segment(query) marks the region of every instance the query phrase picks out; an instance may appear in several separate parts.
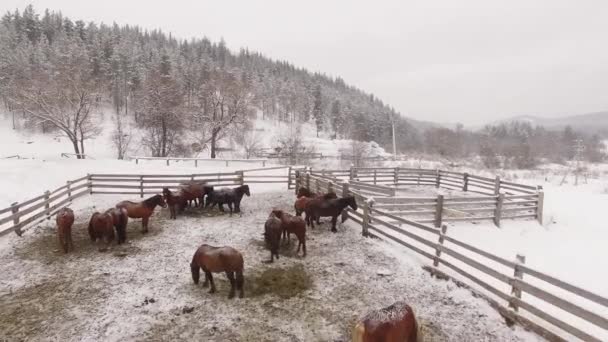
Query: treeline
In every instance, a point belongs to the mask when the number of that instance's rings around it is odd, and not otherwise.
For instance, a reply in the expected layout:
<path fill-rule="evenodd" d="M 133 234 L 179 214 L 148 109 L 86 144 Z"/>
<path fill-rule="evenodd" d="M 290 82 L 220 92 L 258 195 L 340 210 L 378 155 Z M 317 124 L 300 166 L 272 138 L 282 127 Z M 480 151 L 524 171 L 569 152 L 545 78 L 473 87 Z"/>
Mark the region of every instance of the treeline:
<path fill-rule="evenodd" d="M 601 162 L 606 160 L 606 147 L 599 135 L 588 135 L 575 131 L 569 126 L 560 131 L 547 130 L 541 126 L 532 126 L 529 122 L 515 122 L 489 125 L 478 131 L 465 130 L 460 124 L 456 129 L 440 128 L 431 128 L 424 133 L 425 152 L 440 155 L 447 158 L 460 159 L 479 155 L 486 167 L 493 168 L 499 167 L 512 168 L 531 168 L 542 162 L 550 162 L 561 163 L 577 158 L 577 145 L 582 146 L 578 157 L 582 160 L 593 162 Z"/>
<path fill-rule="evenodd" d="M 85 141 L 99 133 L 95 118 L 96 107 L 112 106 L 116 114 L 116 143 L 119 151 L 125 150 L 125 117 L 146 130 L 142 142 L 154 156 L 185 155 L 208 148 L 214 157 L 218 144 L 232 132 L 241 130 L 249 124 L 255 112 L 260 111 L 265 118 L 288 122 L 313 122 L 318 133 L 324 131 L 336 138 L 349 138 L 366 141 L 373 140 L 388 148 L 391 142 L 391 125 L 394 120 L 401 150 L 420 145 L 420 133 L 394 110 L 372 95 L 348 85 L 340 78 L 334 78 L 295 67 L 287 62 L 274 61 L 260 54 L 243 49 L 236 53 L 228 50 L 224 42 L 212 42 L 207 39 L 180 40 L 159 30 L 148 31 L 135 26 L 108 25 L 75 21 L 56 12 L 46 11 L 41 16 L 30 5 L 23 11 L 7 12 L 0 21 L 0 90 L 3 102 L 9 110 L 22 116 L 29 124 L 63 132 L 73 143 L 75 152 L 84 154 Z"/>

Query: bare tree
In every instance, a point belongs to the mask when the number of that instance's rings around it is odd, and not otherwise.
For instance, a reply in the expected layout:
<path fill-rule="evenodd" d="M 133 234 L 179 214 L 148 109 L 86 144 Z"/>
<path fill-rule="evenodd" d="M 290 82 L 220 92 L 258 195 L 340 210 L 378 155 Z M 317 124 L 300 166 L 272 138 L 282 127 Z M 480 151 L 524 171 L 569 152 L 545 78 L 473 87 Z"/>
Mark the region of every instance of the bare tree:
<path fill-rule="evenodd" d="M 117 151 L 117 158 L 121 160 L 125 157 L 132 139 L 131 130 L 126 128 L 125 118 L 122 118 L 120 114 L 117 114 L 116 117 L 114 130 L 112 136 L 112 141 Z"/>
<path fill-rule="evenodd" d="M 314 153 L 314 147 L 305 145 L 299 129 L 292 127 L 291 132 L 278 137 L 278 145 L 275 149 L 278 153 L 284 157 L 284 162 L 291 165 L 296 165 L 300 163 L 304 163 L 308 161 L 312 153 Z"/>
<path fill-rule="evenodd" d="M 261 138 L 257 132 L 250 130 L 243 134 L 237 135 L 235 137 L 236 142 L 240 144 L 243 148 L 245 152 L 246 158 L 249 159 L 260 151 L 262 144 Z"/>
<path fill-rule="evenodd" d="M 355 140 L 352 140 L 349 153 L 350 153 L 350 158 L 352 158 L 352 163 L 354 167 L 362 167 L 365 159 L 369 157 L 370 153 L 369 143 Z"/>

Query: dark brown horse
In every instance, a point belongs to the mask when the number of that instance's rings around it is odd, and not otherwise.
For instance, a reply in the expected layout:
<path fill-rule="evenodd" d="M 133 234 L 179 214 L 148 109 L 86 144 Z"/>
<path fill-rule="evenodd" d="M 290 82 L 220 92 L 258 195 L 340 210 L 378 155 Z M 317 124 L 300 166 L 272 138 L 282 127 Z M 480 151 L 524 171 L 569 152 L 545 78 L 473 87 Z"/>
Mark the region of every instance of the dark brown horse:
<path fill-rule="evenodd" d="M 403 301 L 399 301 L 388 307 L 373 311 L 369 313 L 358 322 L 353 331 L 352 342 L 417 342 L 422 337 L 418 330 L 418 325 L 414 313 L 409 305 Z"/>
<path fill-rule="evenodd" d="M 166 187 L 162 191 L 163 193 L 163 197 L 170 211 L 170 219 L 176 219 L 176 213 L 179 212 L 181 213 L 184 209 L 188 201 L 186 200 L 181 191 L 179 193 L 175 193 L 170 190 Z"/>
<path fill-rule="evenodd" d="M 273 210 L 272 214 L 281 220 L 282 225 L 283 239 L 286 239 L 289 244 L 290 234 L 294 233 L 299 241 L 297 251 L 298 254 L 301 246 L 303 250 L 303 257 L 307 256 L 306 255 L 306 225 L 304 221 L 301 217 L 288 214 L 281 210 Z"/>
<path fill-rule="evenodd" d="M 295 211 L 297 216 L 301 216 L 304 211 L 305 211 L 306 207 L 312 200 L 316 198 L 321 199 L 336 199 L 337 195 L 333 192 L 331 192 L 324 194 L 319 194 L 309 193 L 308 192 L 309 196 L 301 196 L 295 201 L 294 206 Z M 299 189 L 305 189 L 304 187 Z"/>
<path fill-rule="evenodd" d="M 306 207 L 305 211 L 306 213 L 306 223 L 314 229 L 314 225 L 313 221 L 322 217 L 332 217 L 332 232 L 337 232 L 336 228 L 337 218 L 348 205 L 354 210 L 357 210 L 357 204 L 353 195 L 341 198 L 328 200 L 320 198 L 313 199 Z"/>
<path fill-rule="evenodd" d="M 227 204 L 230 210 L 230 214 L 234 213 L 233 212 L 233 204 L 234 206 L 234 212 L 240 213 L 240 203 L 244 195 L 250 196 L 250 191 L 248 185 L 242 185 L 233 189 L 225 188 L 216 190 L 209 186 L 206 187 L 207 191 L 207 201 L 205 207 L 209 207 L 213 208 L 217 204 L 218 204 L 220 211 L 224 212 L 223 204 Z"/>
<path fill-rule="evenodd" d="M 63 208 L 57 213 L 56 217 L 57 231 L 59 242 L 61 246 L 65 253 L 67 253 L 74 250 L 72 238 L 71 233 L 71 229 L 74 222 L 75 218 L 73 211 L 69 208 Z"/>
<path fill-rule="evenodd" d="M 184 204 L 194 202 L 197 206 L 196 202 L 198 201 L 198 206 L 204 207 L 204 197 L 206 193 L 206 182 L 202 181 L 195 181 L 193 180 L 188 182 L 184 182 L 179 185 L 179 190 L 178 195 L 184 200 Z"/>
<path fill-rule="evenodd" d="M 190 265 L 193 280 L 195 284 L 199 284 L 200 272 L 201 268 L 205 274 L 205 280 L 202 287 L 207 287 L 210 282 L 211 288 L 209 293 L 216 293 L 216 288 L 213 279 L 212 273 L 225 272 L 231 284 L 231 289 L 228 297 L 233 298 L 235 294 L 235 289 L 239 289 L 239 297 L 243 298 L 244 294 L 243 289 L 244 280 L 243 275 L 244 262 L 241 253 L 231 247 L 215 247 L 204 244 L 198 248 L 193 257 Z"/>
<path fill-rule="evenodd" d="M 116 231 L 118 239 L 118 244 L 126 243 L 126 230 L 128 222 L 128 214 L 126 208 L 109 208 L 105 213 L 110 215 L 112 218 L 113 225 Z"/>
<path fill-rule="evenodd" d="M 105 241 L 106 247 L 100 250 L 107 249 L 115 237 L 114 232 L 114 228 L 113 219 L 112 215 L 107 212 L 103 213 L 95 212 L 92 216 L 89 223 L 88 230 L 91 241 L 95 243 L 99 240 Z"/>
<path fill-rule="evenodd" d="M 280 219 L 275 216 L 272 211 L 264 225 L 264 233 L 265 241 L 271 252 L 271 257 L 270 261 L 272 264 L 275 255 L 278 260 L 279 258 L 279 254 L 278 252 L 281 238 L 282 230 L 282 223 Z"/>
<path fill-rule="evenodd" d="M 162 195 L 155 195 L 141 202 L 123 201 L 116 204 L 116 208 L 125 208 L 127 212 L 129 218 L 142 218 L 142 233 L 148 233 L 148 224 L 149 218 L 153 213 L 156 206 L 160 206 L 166 209 L 166 204 L 163 199 Z"/>

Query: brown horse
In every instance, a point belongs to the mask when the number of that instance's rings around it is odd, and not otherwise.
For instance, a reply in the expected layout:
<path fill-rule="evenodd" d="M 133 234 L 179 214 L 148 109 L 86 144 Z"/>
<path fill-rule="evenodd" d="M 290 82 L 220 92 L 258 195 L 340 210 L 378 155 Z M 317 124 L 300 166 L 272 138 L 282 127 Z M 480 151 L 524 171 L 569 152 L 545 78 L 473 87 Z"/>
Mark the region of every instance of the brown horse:
<path fill-rule="evenodd" d="M 280 210 L 273 210 L 272 214 L 281 220 L 282 225 L 283 239 L 287 239 L 289 244 L 289 238 L 291 233 L 295 234 L 299 242 L 296 254 L 299 253 L 301 245 L 303 250 L 303 257 L 307 256 L 306 255 L 306 225 L 304 221 L 301 217 L 291 215 Z"/>
<path fill-rule="evenodd" d="M 99 240 L 103 240 L 106 244 L 106 248 L 100 249 L 101 250 L 107 249 L 107 248 L 114 239 L 115 238 L 114 231 L 113 223 L 113 219 L 112 215 L 107 212 L 103 213 L 95 212 L 92 216 L 89 223 L 88 230 L 91 240 L 94 244 Z"/>
<path fill-rule="evenodd" d="M 206 193 L 206 182 L 202 181 L 196 181 L 192 180 L 192 181 L 180 183 L 179 186 L 180 189 L 178 195 L 184 200 L 184 204 L 194 202 L 196 207 L 197 206 L 196 202 L 198 201 L 198 206 L 203 207 L 204 205 L 204 197 Z"/>
<path fill-rule="evenodd" d="M 184 209 L 188 201 L 186 200 L 181 191 L 178 193 L 174 193 L 166 187 L 163 190 L 163 197 L 166 203 L 170 210 L 170 219 L 176 219 L 176 211 L 181 213 Z"/>
<path fill-rule="evenodd" d="M 270 261 L 272 264 L 275 255 L 278 260 L 279 258 L 279 254 L 278 252 L 281 238 L 282 230 L 282 223 L 280 219 L 275 216 L 272 211 L 264 225 L 265 230 L 264 233 L 265 240 L 271 252 L 271 257 Z"/>
<path fill-rule="evenodd" d="M 156 206 L 160 206 L 166 209 L 167 205 L 163 199 L 162 195 L 155 195 L 141 202 L 123 201 L 116 204 L 116 208 L 125 208 L 127 212 L 129 218 L 142 218 L 142 233 L 148 233 L 148 224 L 149 218 L 153 213 Z"/>
<path fill-rule="evenodd" d="M 337 195 L 333 192 L 329 192 L 329 193 L 317 195 L 319 194 L 309 193 L 310 196 L 301 196 L 295 201 L 294 206 L 295 211 L 297 216 L 301 216 L 305 210 L 307 205 L 315 198 L 320 199 L 336 199 Z M 305 189 L 304 187 L 299 189 Z"/>
<path fill-rule="evenodd" d="M 235 288 L 239 290 L 239 298 L 243 298 L 244 294 L 243 289 L 244 280 L 243 275 L 244 262 L 241 253 L 231 247 L 215 247 L 204 244 L 198 248 L 193 257 L 190 265 L 193 280 L 195 284 L 199 284 L 200 272 L 201 267 L 205 274 L 205 280 L 202 287 L 207 287 L 210 282 L 211 286 L 209 293 L 216 293 L 216 288 L 213 279 L 212 273 L 225 272 L 231 284 L 231 289 L 228 298 L 233 298 L 235 294 Z"/>
<path fill-rule="evenodd" d="M 66 207 L 62 209 L 57 213 L 56 217 L 57 231 L 59 242 L 61 246 L 65 253 L 67 253 L 74 250 L 72 238 L 71 233 L 71 229 L 75 219 L 74 213 L 71 209 Z"/>
<path fill-rule="evenodd" d="M 388 307 L 373 311 L 369 313 L 358 322 L 353 331 L 352 342 L 415 342 L 421 340 L 421 335 L 418 330 L 418 325 L 411 307 L 403 301 L 399 301 Z"/>
<path fill-rule="evenodd" d="M 116 232 L 118 239 L 118 244 L 126 243 L 126 230 L 128 222 L 128 214 L 126 208 L 111 208 L 104 212 L 112 217 L 112 221 L 113 225 L 116 230 Z"/>
<path fill-rule="evenodd" d="M 348 196 L 337 199 L 329 199 L 329 200 L 318 198 L 313 199 L 307 206 L 305 210 L 306 214 L 306 220 L 307 224 L 314 228 L 314 224 L 313 222 L 316 217 L 317 221 L 321 217 L 332 217 L 332 232 L 337 232 L 336 228 L 337 218 L 348 205 L 354 210 L 357 210 L 357 204 L 354 196 Z"/>

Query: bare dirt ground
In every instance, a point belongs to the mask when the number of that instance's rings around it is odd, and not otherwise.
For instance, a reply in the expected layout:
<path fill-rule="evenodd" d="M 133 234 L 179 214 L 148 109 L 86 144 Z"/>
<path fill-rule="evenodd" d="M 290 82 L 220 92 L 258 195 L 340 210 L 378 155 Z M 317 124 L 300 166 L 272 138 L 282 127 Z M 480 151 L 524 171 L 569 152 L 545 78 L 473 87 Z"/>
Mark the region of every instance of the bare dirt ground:
<path fill-rule="evenodd" d="M 263 224 L 271 208 L 275 206 L 289 211 L 294 197 L 292 192 L 256 193 L 243 199 L 243 216 L 193 211 L 170 221 L 167 210 L 162 210 L 151 219 L 151 232 L 142 236 L 139 221 L 131 221 L 128 230 L 129 243 L 100 253 L 87 239 L 86 224 L 95 204 L 102 209 L 111 206 L 115 199 L 101 196 L 84 199 L 92 204 L 77 211 L 77 223 L 73 230 L 76 252 L 67 256 L 60 253 L 52 225 L 30 230 L 21 238 L 6 236 L 0 245 L 0 340 L 22 341 L 165 341 L 186 340 L 209 341 L 350 341 L 350 332 L 356 319 L 371 309 L 387 306 L 397 300 L 407 300 L 413 306 L 428 341 L 512 341 L 535 340 L 539 338 L 516 328 L 507 328 L 499 315 L 484 302 L 451 283 L 431 278 L 414 259 L 407 263 L 398 261 L 383 242 L 362 237 L 356 224 L 346 222 L 335 235 L 328 230 L 329 223 L 308 232 L 308 255 L 305 259 L 295 255 L 296 243 L 283 247 L 280 260 L 272 264 L 265 263 L 269 256 L 262 239 Z M 243 253 L 245 260 L 245 298 L 228 300 L 228 281 L 222 273 L 215 276 L 218 292 L 212 295 L 191 280 L 189 263 L 196 248 L 202 243 L 233 246 Z"/>

